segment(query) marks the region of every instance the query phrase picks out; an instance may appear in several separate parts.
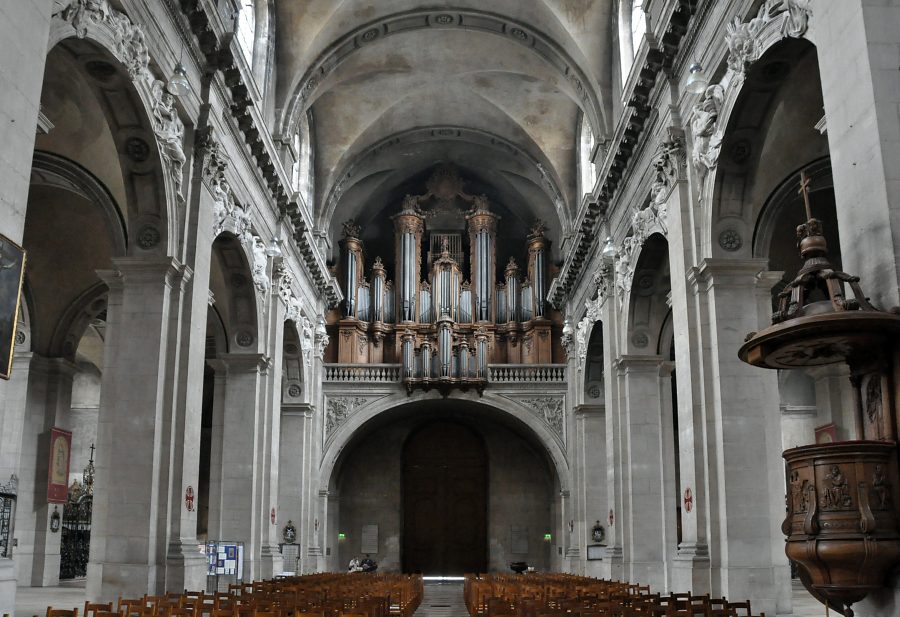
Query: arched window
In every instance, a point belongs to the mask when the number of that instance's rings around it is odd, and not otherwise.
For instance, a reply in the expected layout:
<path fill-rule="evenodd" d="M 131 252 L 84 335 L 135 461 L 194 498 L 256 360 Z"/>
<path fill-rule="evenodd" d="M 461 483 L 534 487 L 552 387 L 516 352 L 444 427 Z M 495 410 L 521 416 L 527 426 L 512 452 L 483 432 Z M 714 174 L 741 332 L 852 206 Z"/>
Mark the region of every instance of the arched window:
<path fill-rule="evenodd" d="M 300 193 L 305 203 L 311 207 L 312 189 L 312 151 L 310 123 L 308 114 L 305 113 L 293 138 L 293 148 L 297 158 L 292 169 L 292 182 L 294 189 Z"/>
<path fill-rule="evenodd" d="M 241 0 L 241 7 L 238 15 L 237 36 L 238 43 L 248 66 L 253 68 L 253 61 L 255 38 L 256 20 L 254 0 Z"/>
<path fill-rule="evenodd" d="M 620 0 L 619 5 L 618 23 L 621 76 L 623 84 L 627 81 L 633 62 L 646 31 L 647 19 L 643 8 L 646 0 Z"/>
<path fill-rule="evenodd" d="M 594 136 L 586 115 L 582 114 L 582 119 L 579 138 L 580 145 L 579 150 L 579 169 L 580 191 L 582 195 L 593 190 L 597 177 L 596 166 L 591 160 L 591 155 L 593 151 L 595 143 Z"/>
<path fill-rule="evenodd" d="M 646 17 L 643 8 L 644 0 L 633 0 L 632 4 L 631 23 L 632 56 L 635 56 L 642 40 L 646 32 Z"/>

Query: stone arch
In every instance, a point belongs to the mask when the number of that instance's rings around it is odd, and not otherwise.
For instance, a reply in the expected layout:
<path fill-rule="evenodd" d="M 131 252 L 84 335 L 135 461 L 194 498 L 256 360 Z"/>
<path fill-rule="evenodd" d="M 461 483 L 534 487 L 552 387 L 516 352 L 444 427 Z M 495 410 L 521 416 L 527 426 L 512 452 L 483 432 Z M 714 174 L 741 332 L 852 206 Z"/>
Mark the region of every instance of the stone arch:
<path fill-rule="evenodd" d="M 262 312 L 265 299 L 269 292 L 268 275 L 263 282 L 254 268 L 254 256 L 258 249 L 251 253 L 244 241 L 230 232 L 223 232 L 217 236 L 213 243 L 210 279 L 210 290 L 213 295 L 216 311 L 227 335 L 228 349 L 232 352 L 256 352 L 262 348 L 264 341 Z"/>
<path fill-rule="evenodd" d="M 283 342 L 282 389 L 282 403 L 287 404 L 310 404 L 312 393 L 313 361 L 317 351 L 314 323 L 300 307 L 300 303 L 293 294 L 286 294 L 287 298 L 287 314 L 285 319 Z"/>
<path fill-rule="evenodd" d="M 478 31 L 506 38 L 515 43 L 523 45 L 529 51 L 558 69 L 562 83 L 566 83 L 578 105 L 587 113 L 594 131 L 598 137 L 605 136 L 611 129 L 607 110 L 611 105 L 592 84 L 596 83 L 564 47 L 551 37 L 528 24 L 502 17 L 494 13 L 476 9 L 441 11 L 430 8 L 421 8 L 387 15 L 346 32 L 313 62 L 305 73 L 292 87 L 283 108 L 282 116 L 277 123 L 283 135 L 293 135 L 300 115 L 311 106 L 319 87 L 337 66 L 350 55 L 364 48 L 366 44 L 388 36 L 424 29 L 442 30 L 468 27 L 469 22 L 482 24 Z"/>
<path fill-rule="evenodd" d="M 99 207 L 104 215 L 109 235 L 114 245 L 115 257 L 124 256 L 127 251 L 127 227 L 124 215 L 105 185 L 89 171 L 74 161 L 54 153 L 36 150 L 33 158 L 30 182 L 30 186 L 49 186 L 69 191 L 78 195 Z"/>
<path fill-rule="evenodd" d="M 578 386 L 580 396 L 584 404 L 603 404 L 605 400 L 605 365 L 604 334 L 602 321 L 591 322 L 586 342 L 584 369 L 581 373 Z"/>
<path fill-rule="evenodd" d="M 149 66 L 150 59 L 143 28 L 105 0 L 87 4 L 74 2 L 52 16 L 47 53 L 61 46 L 72 54 L 88 76 L 112 129 L 125 181 L 127 201 L 123 208 L 127 215 L 129 252 L 136 254 L 177 254 L 178 236 L 176 207 L 183 202 L 184 128 L 173 97 L 166 92 L 162 81 L 156 78 Z"/>
<path fill-rule="evenodd" d="M 767 81 L 779 83 L 787 76 L 779 73 L 786 57 L 795 59 L 805 50 L 816 49 L 808 37 L 809 7 L 770 6 L 765 2 L 756 15 L 745 22 L 736 16 L 726 30 L 726 44 L 730 51 L 727 60 L 727 69 L 720 81 L 709 86 L 689 116 L 692 141 L 691 158 L 703 213 L 700 237 L 700 255 L 738 257 L 743 247 L 745 256 L 749 251 L 749 242 L 745 241 L 752 229 L 752 216 L 742 211 L 734 212 L 728 209 L 741 208 L 741 200 L 732 198 L 735 169 L 728 169 L 728 162 L 745 166 L 753 154 L 747 137 L 751 130 L 739 131 L 736 127 L 742 106 L 759 109 L 768 107 L 760 100 L 758 105 L 748 103 L 752 92 Z"/>
<path fill-rule="evenodd" d="M 354 436 L 368 423 L 386 411 L 407 405 L 442 398 L 436 393 L 416 393 L 410 396 L 400 392 L 383 396 L 363 397 L 353 397 L 357 405 L 347 419 L 330 434 L 326 434 L 320 471 L 320 477 L 324 488 L 333 487 L 339 468 L 339 462 L 344 451 L 351 443 Z M 560 491 L 568 490 L 569 465 L 563 440 L 525 404 L 497 394 L 486 392 L 480 397 L 474 393 L 468 393 L 454 398 L 490 408 L 514 419 L 521 430 L 536 440 L 545 450 L 554 472 Z M 329 404 L 326 395 L 325 412 L 327 422 Z"/>
<path fill-rule="evenodd" d="M 335 176 L 337 180 L 323 199 L 324 206 L 315 214 L 317 227 L 325 230 L 339 223 L 333 219 L 341 201 L 353 184 L 368 175 L 381 174 L 394 171 L 386 155 L 412 145 L 437 140 L 450 143 L 464 143 L 498 152 L 525 163 L 528 170 L 522 177 L 539 187 L 552 207 L 561 236 L 572 228 L 571 213 L 565 204 L 563 184 L 555 168 L 546 157 L 533 155 L 528 148 L 494 133 L 463 126 L 447 125 L 417 127 L 402 131 L 380 140 L 357 153 L 348 153 Z M 371 170 L 376 160 L 386 169 L 375 171 Z M 550 211 L 535 216 L 550 221 Z M 595 140 L 590 136 L 591 144 Z"/>
<path fill-rule="evenodd" d="M 668 241 L 661 232 L 654 232 L 647 237 L 633 257 L 632 284 L 629 290 L 623 317 L 625 321 L 623 331 L 626 338 L 623 348 L 636 355 L 655 353 L 667 315 L 671 312 L 666 300 L 671 288 L 668 254 Z"/>
<path fill-rule="evenodd" d="M 27 284 L 23 285 L 18 314 L 18 321 L 16 327 L 16 333 L 14 341 L 14 353 L 27 352 L 32 351 L 33 331 L 33 300 Z"/>
<path fill-rule="evenodd" d="M 99 282 L 86 290 L 70 304 L 59 320 L 52 337 L 49 348 L 50 357 L 62 357 L 74 362 L 79 341 L 91 323 L 96 319 L 105 320 L 108 289 L 105 283 Z"/>
<path fill-rule="evenodd" d="M 802 263 L 798 256 L 795 231 L 798 225 L 807 222 L 802 197 L 798 194 L 799 174 L 804 172 L 809 180 L 810 200 L 814 216 L 822 221 L 830 260 L 838 270 L 842 270 L 842 264 L 832 170 L 829 157 L 825 156 L 787 173 L 763 204 L 756 218 L 752 242 L 752 256 L 769 259 L 769 270 L 785 273 L 772 290 L 773 304 L 777 296 L 796 275 Z"/>

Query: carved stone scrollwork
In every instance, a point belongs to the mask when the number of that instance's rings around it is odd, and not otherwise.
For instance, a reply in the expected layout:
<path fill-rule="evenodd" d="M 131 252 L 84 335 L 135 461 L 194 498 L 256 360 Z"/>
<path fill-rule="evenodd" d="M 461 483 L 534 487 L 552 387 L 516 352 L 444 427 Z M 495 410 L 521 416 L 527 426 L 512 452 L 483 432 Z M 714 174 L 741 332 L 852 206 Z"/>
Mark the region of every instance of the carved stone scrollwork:
<path fill-rule="evenodd" d="M 636 252 L 643 240 L 633 235 L 628 237 L 624 240 L 616 262 L 615 286 L 617 298 L 620 306 L 624 305 L 629 296 L 634 272 Z"/>
<path fill-rule="evenodd" d="M 149 54 L 142 27 L 133 23 L 129 17 L 111 6 L 108 0 L 70 0 L 67 6 L 58 13 L 63 20 L 70 22 L 79 38 L 85 38 L 90 27 L 103 24 L 112 30 L 116 45 L 115 51 L 118 58 L 126 68 L 132 81 L 148 75 Z"/>
<path fill-rule="evenodd" d="M 527 396 L 514 399 L 526 407 L 539 419 L 546 423 L 549 427 L 563 442 L 565 441 L 564 428 L 564 421 L 565 407 L 563 398 L 555 396 Z"/>
<path fill-rule="evenodd" d="M 270 285 L 270 280 L 267 272 L 268 262 L 268 258 L 265 244 L 261 238 L 254 235 L 252 238 L 252 245 L 251 249 L 252 259 L 252 276 L 254 284 L 260 294 L 264 296 L 268 292 Z"/>
<path fill-rule="evenodd" d="M 153 121 L 154 131 L 158 141 L 164 161 L 173 179 L 177 196 L 182 197 L 183 167 L 186 160 L 186 156 L 183 148 L 184 126 L 178 115 L 175 105 L 174 97 L 165 90 L 165 83 L 159 80 L 155 80 L 152 85 L 151 90 L 153 98 Z"/>
<path fill-rule="evenodd" d="M 325 413 L 325 437 L 328 438 L 360 408 L 369 402 L 376 400 L 381 397 L 374 398 L 359 396 L 336 396 L 327 398 Z"/>
<path fill-rule="evenodd" d="M 685 166 L 685 150 L 683 137 L 673 134 L 669 139 L 661 144 L 659 152 L 652 162 L 654 177 L 651 187 L 651 205 L 654 209 L 657 222 L 665 235 L 668 235 L 667 199 L 676 183 L 679 179 L 683 178 L 683 170 Z"/>
<path fill-rule="evenodd" d="M 613 285 L 613 266 L 604 260 L 593 275 L 592 279 L 596 289 L 597 299 L 605 298 L 609 293 Z"/>
<path fill-rule="evenodd" d="M 318 334 L 315 340 L 315 350 L 316 356 L 320 359 L 324 359 L 324 352 L 329 343 L 330 337 L 326 334 Z"/>
<path fill-rule="evenodd" d="M 714 84 L 708 87 L 703 97 L 694 107 L 691 116 L 690 124 L 693 142 L 692 155 L 692 163 L 697 175 L 697 180 L 702 199 L 702 193 L 703 183 L 709 171 L 716 168 L 722 144 L 722 135 L 718 128 L 718 119 L 724 102 L 725 94 L 724 88 L 719 84 Z"/>
<path fill-rule="evenodd" d="M 276 266 L 275 277 L 278 283 L 278 292 L 279 296 L 289 311 L 292 305 L 299 306 L 295 303 L 291 303 L 294 298 L 292 288 L 293 276 L 282 263 Z M 297 314 L 287 318 L 296 320 Z"/>
<path fill-rule="evenodd" d="M 776 20 L 782 20 L 781 36 L 796 38 L 804 36 L 808 28 L 808 23 L 812 13 L 809 0 L 766 0 L 754 17 L 744 23 L 738 15 L 726 27 L 725 41 L 729 50 L 728 67 L 742 76 L 747 68 L 762 55 L 763 45 L 760 34 L 765 26 Z"/>
<path fill-rule="evenodd" d="M 305 366 L 311 366 L 312 356 L 315 346 L 315 338 L 310 320 L 305 316 L 301 316 L 299 324 L 300 338 L 300 346 Z"/>

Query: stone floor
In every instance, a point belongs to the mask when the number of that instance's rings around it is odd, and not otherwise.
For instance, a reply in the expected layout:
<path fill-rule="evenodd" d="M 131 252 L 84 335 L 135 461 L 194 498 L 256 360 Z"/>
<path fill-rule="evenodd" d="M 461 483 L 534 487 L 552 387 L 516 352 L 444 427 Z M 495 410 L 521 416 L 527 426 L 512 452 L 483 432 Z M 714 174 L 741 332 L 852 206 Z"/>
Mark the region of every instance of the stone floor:
<path fill-rule="evenodd" d="M 62 608 L 82 607 L 85 600 L 84 580 L 77 581 L 72 581 L 58 587 L 41 588 L 27 587 L 20 587 L 17 592 L 15 617 L 45 616 L 47 606 Z M 415 617 L 467 617 L 463 600 L 461 583 L 452 583 L 426 583 L 423 602 L 415 613 Z M 794 617 L 820 617 L 825 615 L 824 607 L 812 598 L 796 581 L 793 588 Z M 776 617 L 789 617 L 780 615 Z"/>

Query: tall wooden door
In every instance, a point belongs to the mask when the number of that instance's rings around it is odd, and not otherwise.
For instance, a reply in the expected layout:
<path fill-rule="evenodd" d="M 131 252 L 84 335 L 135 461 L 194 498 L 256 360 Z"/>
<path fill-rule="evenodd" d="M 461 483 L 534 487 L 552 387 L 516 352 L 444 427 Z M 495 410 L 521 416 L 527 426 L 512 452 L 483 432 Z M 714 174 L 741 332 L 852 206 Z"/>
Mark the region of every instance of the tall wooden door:
<path fill-rule="evenodd" d="M 483 442 L 479 436 L 463 425 L 445 421 L 438 421 L 428 424 L 410 437 L 403 448 L 403 571 L 437 575 L 450 575 L 486 571 L 487 561 L 487 459 Z"/>

